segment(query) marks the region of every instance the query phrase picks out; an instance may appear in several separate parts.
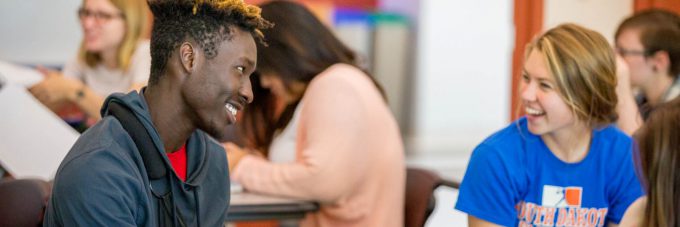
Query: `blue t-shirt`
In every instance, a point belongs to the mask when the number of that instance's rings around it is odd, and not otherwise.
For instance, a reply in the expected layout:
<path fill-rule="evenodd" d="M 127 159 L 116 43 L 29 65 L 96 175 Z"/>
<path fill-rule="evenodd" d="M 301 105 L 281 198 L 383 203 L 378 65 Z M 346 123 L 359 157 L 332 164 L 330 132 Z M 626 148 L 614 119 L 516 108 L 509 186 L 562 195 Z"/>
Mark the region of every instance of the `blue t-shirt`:
<path fill-rule="evenodd" d="M 458 200 L 455 208 L 483 220 L 506 226 L 603 226 L 610 222 L 619 223 L 628 206 L 643 194 L 640 183 L 635 174 L 632 156 L 632 139 L 613 126 L 593 130 L 589 152 L 584 159 L 576 163 L 567 163 L 560 160 L 549 150 L 540 137 L 529 132 L 527 128 L 527 120 L 523 118 L 484 140 L 473 152 L 464 178 L 460 188 Z"/>

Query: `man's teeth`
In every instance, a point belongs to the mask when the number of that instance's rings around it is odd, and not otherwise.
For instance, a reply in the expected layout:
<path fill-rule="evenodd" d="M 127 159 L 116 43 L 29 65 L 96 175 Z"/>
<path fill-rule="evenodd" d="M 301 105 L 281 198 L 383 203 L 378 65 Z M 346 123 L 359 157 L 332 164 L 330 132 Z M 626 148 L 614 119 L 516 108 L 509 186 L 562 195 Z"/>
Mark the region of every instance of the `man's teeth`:
<path fill-rule="evenodd" d="M 227 104 L 225 105 L 228 110 L 230 111 L 233 116 L 236 116 L 237 112 L 237 109 L 231 104 Z"/>
<path fill-rule="evenodd" d="M 529 107 L 525 108 L 525 112 L 528 114 L 533 115 L 541 115 L 545 113 L 546 112 L 538 110 L 531 108 L 527 108 Z"/>

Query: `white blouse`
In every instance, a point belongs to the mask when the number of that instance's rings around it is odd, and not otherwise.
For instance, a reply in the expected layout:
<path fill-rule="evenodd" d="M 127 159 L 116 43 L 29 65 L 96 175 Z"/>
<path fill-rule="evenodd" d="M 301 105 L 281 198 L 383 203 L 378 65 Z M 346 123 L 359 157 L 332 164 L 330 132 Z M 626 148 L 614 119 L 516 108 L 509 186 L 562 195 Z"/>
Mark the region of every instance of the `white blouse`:
<path fill-rule="evenodd" d="M 299 102 L 291 119 L 287 126 L 280 133 L 276 133 L 269 148 L 269 152 L 268 157 L 271 162 L 276 163 L 290 163 L 295 161 L 296 151 L 296 146 L 297 130 L 299 123 L 299 119 L 300 111 L 303 105 L 302 102 Z"/>
<path fill-rule="evenodd" d="M 99 95 L 105 97 L 116 92 L 128 92 L 134 83 L 146 84 L 150 75 L 151 56 L 150 55 L 150 45 L 149 41 L 142 41 L 137 46 L 131 58 L 130 66 L 127 71 L 119 69 L 110 69 L 102 64 L 98 64 L 93 67 L 90 67 L 76 57 L 66 64 L 62 71 L 65 77 L 72 78 L 81 81 L 93 90 Z"/>

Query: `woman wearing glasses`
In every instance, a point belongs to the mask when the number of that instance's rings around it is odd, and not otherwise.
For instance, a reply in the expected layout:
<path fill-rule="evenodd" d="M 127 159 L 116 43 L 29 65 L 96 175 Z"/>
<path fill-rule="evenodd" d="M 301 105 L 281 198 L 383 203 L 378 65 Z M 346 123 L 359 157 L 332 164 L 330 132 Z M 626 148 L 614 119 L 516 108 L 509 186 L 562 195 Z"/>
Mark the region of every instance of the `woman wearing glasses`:
<path fill-rule="evenodd" d="M 88 118 L 96 120 L 100 119 L 99 111 L 105 96 L 115 92 L 124 92 L 142 87 L 148 81 L 150 65 L 150 54 L 148 40 L 143 40 L 143 34 L 146 30 L 147 10 L 146 2 L 141 0 L 84 0 L 82 6 L 78 11 L 78 15 L 83 31 L 83 37 L 77 57 L 66 64 L 61 73 L 46 70 L 42 70 L 45 75 L 45 79 L 30 89 L 34 96 L 46 105 L 54 110 L 62 109 L 69 102 L 76 105 Z"/>
<path fill-rule="evenodd" d="M 628 72 L 623 71 L 619 76 L 620 83 L 617 87 L 617 92 L 620 100 L 619 113 L 621 117 L 618 123 L 619 127 L 631 135 L 655 107 L 680 95 L 680 82 L 677 78 L 680 73 L 680 26 L 680 16 L 672 12 L 656 9 L 652 9 L 635 14 L 622 22 L 615 35 L 616 47 L 617 52 L 626 64 L 620 64 L 621 68 L 629 68 Z M 633 102 L 632 88 L 637 88 L 638 93 Z M 625 100 L 630 100 L 628 105 Z"/>

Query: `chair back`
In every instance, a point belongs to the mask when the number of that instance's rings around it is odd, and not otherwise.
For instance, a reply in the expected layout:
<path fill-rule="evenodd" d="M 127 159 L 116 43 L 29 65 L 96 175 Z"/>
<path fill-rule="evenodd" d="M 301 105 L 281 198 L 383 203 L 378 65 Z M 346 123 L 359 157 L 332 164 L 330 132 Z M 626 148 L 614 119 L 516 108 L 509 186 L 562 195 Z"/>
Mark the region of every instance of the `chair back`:
<path fill-rule="evenodd" d="M 32 179 L 9 179 L 0 181 L 0 226 L 32 227 L 41 226 L 44 213 L 51 190 L 50 184 L 42 180 Z"/>
<path fill-rule="evenodd" d="M 428 218 L 434 210 L 436 203 L 433 195 L 434 189 L 440 185 L 442 181 L 440 177 L 435 173 L 431 171 L 423 169 L 409 167 L 407 170 L 406 189 L 405 194 L 405 227 L 422 227 Z"/>

